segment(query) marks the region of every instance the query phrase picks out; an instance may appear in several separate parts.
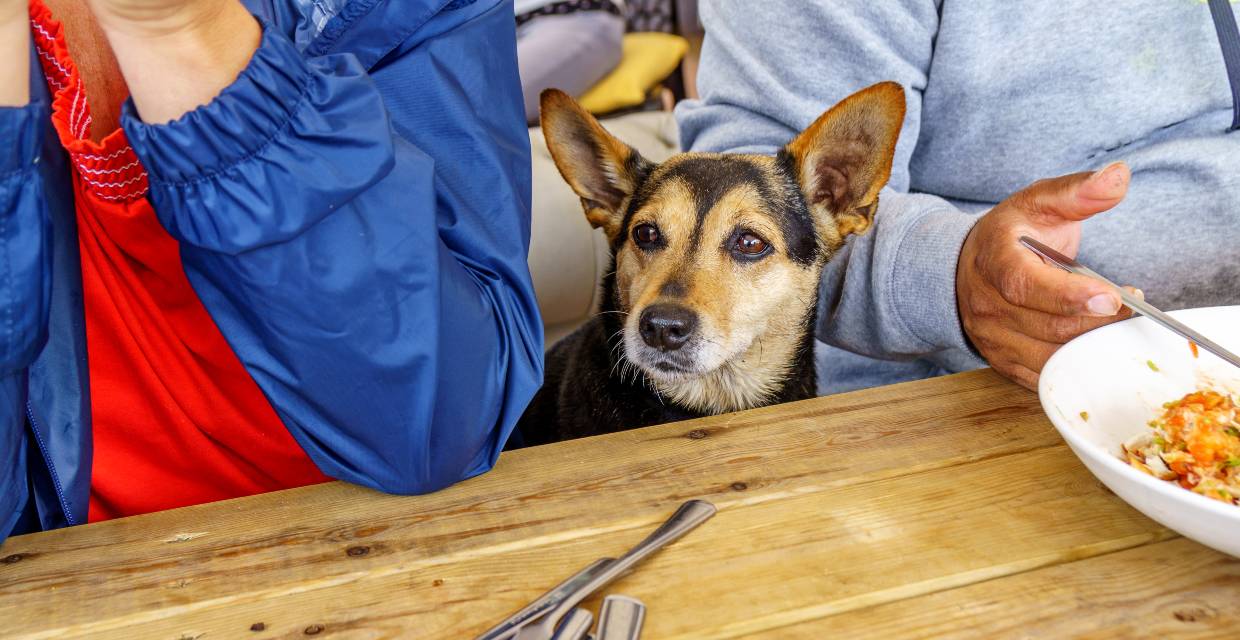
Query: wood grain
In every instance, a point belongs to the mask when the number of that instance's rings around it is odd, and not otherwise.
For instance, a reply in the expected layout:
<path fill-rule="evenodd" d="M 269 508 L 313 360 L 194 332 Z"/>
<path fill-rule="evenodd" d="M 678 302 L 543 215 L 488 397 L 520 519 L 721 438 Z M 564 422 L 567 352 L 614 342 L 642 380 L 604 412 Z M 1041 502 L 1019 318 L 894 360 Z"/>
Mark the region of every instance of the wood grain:
<path fill-rule="evenodd" d="M 1179 639 L 1233 637 L 1240 623 L 1240 560 L 1223 556 L 1192 542 L 1179 538 L 1072 563 L 1055 566 L 833 616 L 778 630 L 779 638 L 926 638 L 950 636 L 956 638 L 1170 638 Z"/>
<path fill-rule="evenodd" d="M 928 618 L 906 618 L 931 633 L 996 629 L 932 612 L 948 607 L 947 595 L 992 584 L 1011 584 L 1011 599 L 1038 587 L 1029 581 L 1057 567 L 1073 567 L 1165 545 L 1173 534 L 1132 510 L 1100 487 L 1068 451 L 1037 408 L 1036 397 L 988 372 L 978 372 L 504 454 L 496 471 L 431 496 L 394 497 L 336 483 L 11 539 L 0 550 L 0 585 L 0 636 L 122 638 L 308 637 L 389 638 L 460 638 L 486 628 L 594 558 L 623 552 L 689 497 L 706 497 L 720 506 L 720 515 L 612 588 L 643 599 L 650 607 L 646 637 L 812 637 L 821 624 L 848 630 L 869 625 L 867 613 L 915 602 Z M 1208 583 L 1210 605 L 1236 595 L 1234 580 Z M 1201 562 L 1227 562 L 1217 554 L 1183 541 Z"/>

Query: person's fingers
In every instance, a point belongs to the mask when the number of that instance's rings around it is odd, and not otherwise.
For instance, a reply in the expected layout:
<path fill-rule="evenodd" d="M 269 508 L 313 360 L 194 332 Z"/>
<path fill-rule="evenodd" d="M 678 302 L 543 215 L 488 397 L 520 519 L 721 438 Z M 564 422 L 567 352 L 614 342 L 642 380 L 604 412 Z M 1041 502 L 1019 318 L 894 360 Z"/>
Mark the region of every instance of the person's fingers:
<path fill-rule="evenodd" d="M 1032 221 L 1042 224 L 1052 224 L 1081 221 L 1117 205 L 1126 194 L 1131 176 L 1130 170 L 1124 162 L 1116 162 L 1098 171 L 1073 174 L 1039 181 L 1012 195 L 1008 202 L 1027 214 Z"/>
<path fill-rule="evenodd" d="M 1018 247 L 1003 251 L 1003 255 L 993 255 L 979 261 L 979 268 L 986 279 L 1009 304 L 1061 316 L 1086 316 L 1105 317 L 1114 316 L 1121 307 L 1121 299 L 1113 288 L 1104 283 L 1089 277 L 1066 272 L 1046 264 L 1033 254 Z"/>
<path fill-rule="evenodd" d="M 1090 316 L 1063 316 L 1026 308 L 1012 307 L 999 323 L 1010 330 L 1019 332 L 1046 343 L 1063 344 L 1088 331 L 1131 317 L 1132 312 L 1123 306 L 1116 314 L 1104 317 Z"/>
<path fill-rule="evenodd" d="M 1002 367 L 996 366 L 995 370 L 1009 379 L 1023 387 L 1032 391 L 1037 391 L 1039 378 L 1039 374 L 1028 368 L 1022 365 L 1016 364 L 1010 364 Z"/>

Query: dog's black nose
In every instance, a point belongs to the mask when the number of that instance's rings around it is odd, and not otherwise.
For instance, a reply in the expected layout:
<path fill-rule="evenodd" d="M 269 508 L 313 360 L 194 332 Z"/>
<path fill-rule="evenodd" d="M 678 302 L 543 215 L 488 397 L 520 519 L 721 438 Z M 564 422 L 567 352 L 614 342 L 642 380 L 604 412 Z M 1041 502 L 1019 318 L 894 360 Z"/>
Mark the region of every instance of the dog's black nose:
<path fill-rule="evenodd" d="M 697 315 L 689 309 L 679 305 L 669 304 L 656 304 L 648 307 L 641 313 L 639 326 L 640 334 L 646 344 L 661 351 L 677 350 L 687 342 L 697 325 Z"/>

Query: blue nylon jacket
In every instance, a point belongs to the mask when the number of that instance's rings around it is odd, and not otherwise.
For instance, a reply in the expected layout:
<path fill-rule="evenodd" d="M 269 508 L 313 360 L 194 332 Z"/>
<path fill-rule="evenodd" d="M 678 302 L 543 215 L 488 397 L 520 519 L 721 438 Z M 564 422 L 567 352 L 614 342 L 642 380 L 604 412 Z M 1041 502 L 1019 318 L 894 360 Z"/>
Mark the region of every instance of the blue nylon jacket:
<path fill-rule="evenodd" d="M 216 323 L 296 440 L 325 474 L 387 492 L 413 494 L 433 491 L 490 469 L 542 376 L 542 330 L 526 260 L 529 238 L 529 149 L 516 64 L 511 0 L 244 0 L 265 25 L 261 45 L 244 72 L 212 102 L 167 125 L 144 125 L 127 104 L 122 126 L 149 175 L 151 203 L 164 226 L 179 241 L 186 275 Z M 12 533 L 80 524 L 87 516 L 92 455 L 82 290 L 69 162 L 49 124 L 49 93 L 37 63 L 32 62 L 30 106 L 0 109 L 0 540 Z"/>

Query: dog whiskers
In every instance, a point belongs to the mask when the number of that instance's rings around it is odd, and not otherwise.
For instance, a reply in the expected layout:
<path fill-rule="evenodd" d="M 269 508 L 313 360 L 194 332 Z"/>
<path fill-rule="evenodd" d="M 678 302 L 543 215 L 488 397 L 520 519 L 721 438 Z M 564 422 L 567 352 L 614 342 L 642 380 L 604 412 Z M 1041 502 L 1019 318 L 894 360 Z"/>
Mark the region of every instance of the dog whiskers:
<path fill-rule="evenodd" d="M 665 403 L 663 397 L 658 388 L 656 384 L 643 374 L 643 378 L 646 382 L 646 386 L 654 393 L 660 404 L 665 406 Z"/>

